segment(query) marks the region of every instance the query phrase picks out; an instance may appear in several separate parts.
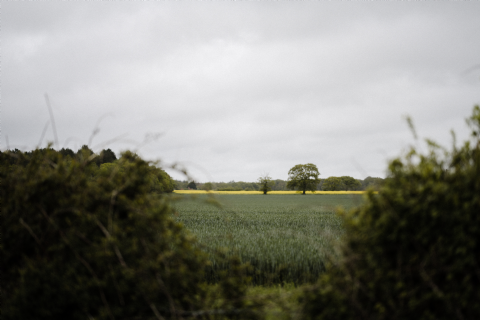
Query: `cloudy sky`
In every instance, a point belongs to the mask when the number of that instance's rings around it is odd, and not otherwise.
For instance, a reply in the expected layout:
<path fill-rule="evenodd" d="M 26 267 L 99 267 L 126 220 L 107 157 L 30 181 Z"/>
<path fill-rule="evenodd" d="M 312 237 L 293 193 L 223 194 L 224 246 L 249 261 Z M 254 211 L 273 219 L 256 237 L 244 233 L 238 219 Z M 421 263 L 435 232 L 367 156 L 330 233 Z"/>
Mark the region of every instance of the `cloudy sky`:
<path fill-rule="evenodd" d="M 469 136 L 464 120 L 480 100 L 480 2 L 296 2 L 250 1 L 222 2 L 167 1 L 163 2 L 1 2 L 1 149 L 14 148 L 29 150 L 55 140 L 45 96 L 49 97 L 58 136 L 58 148 L 69 147 L 75 151 L 85 143 L 97 151 L 108 147 L 118 153 L 129 148 L 148 159 L 161 159 L 167 164 L 182 163 L 198 181 L 254 181 L 265 172 L 278 179 L 287 179 L 289 169 L 297 164 L 315 163 L 322 177 L 348 175 L 362 179 L 368 176 L 384 177 L 388 159 L 397 156 L 414 141 L 404 119 L 406 114 L 412 117 L 420 137 L 432 138 L 445 145 L 451 145 L 450 129 L 456 130 L 459 141 Z M 177 179 L 182 175 L 168 171 Z"/>

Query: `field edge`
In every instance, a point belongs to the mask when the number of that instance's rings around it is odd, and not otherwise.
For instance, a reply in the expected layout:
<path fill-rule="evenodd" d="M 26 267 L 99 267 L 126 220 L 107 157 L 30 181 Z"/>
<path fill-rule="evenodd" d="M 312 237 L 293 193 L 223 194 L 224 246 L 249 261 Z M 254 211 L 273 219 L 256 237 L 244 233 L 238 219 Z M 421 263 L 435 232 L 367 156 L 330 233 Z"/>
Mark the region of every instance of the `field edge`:
<path fill-rule="evenodd" d="M 180 194 L 235 194 L 256 195 L 263 195 L 263 191 L 217 191 L 195 190 L 174 190 L 173 193 Z M 336 194 L 340 194 L 344 195 L 353 194 L 364 194 L 368 191 L 316 191 L 314 192 L 308 191 L 305 193 L 309 195 Z M 269 191 L 267 195 L 276 195 L 280 194 L 282 195 L 289 194 L 293 195 L 302 194 L 302 191 Z M 374 193 L 378 193 L 375 190 Z"/>

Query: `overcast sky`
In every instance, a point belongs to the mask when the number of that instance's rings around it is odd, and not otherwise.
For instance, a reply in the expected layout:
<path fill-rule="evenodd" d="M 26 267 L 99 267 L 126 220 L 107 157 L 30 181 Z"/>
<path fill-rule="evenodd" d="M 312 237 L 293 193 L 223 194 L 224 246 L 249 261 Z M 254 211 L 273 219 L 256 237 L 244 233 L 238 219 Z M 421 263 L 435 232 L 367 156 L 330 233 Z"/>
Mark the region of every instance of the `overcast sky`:
<path fill-rule="evenodd" d="M 2 2 L 1 10 L 1 148 L 31 150 L 55 139 L 44 94 L 49 96 L 58 135 L 58 148 L 67 147 L 75 150 L 88 143 L 94 151 L 109 147 L 119 155 L 121 150 L 131 149 L 147 159 L 183 163 L 198 181 L 254 181 L 265 172 L 275 179 L 287 179 L 289 169 L 297 164 L 316 163 L 322 178 L 346 175 L 361 179 L 370 176 L 385 177 L 388 160 L 401 154 L 414 140 L 404 119 L 405 114 L 412 117 L 420 137 L 431 138 L 447 146 L 451 144 L 450 129 L 454 129 L 461 141 L 469 135 L 464 120 L 480 100 L 480 2 L 221 2 Z M 181 174 L 169 171 L 174 178 L 182 178 Z"/>

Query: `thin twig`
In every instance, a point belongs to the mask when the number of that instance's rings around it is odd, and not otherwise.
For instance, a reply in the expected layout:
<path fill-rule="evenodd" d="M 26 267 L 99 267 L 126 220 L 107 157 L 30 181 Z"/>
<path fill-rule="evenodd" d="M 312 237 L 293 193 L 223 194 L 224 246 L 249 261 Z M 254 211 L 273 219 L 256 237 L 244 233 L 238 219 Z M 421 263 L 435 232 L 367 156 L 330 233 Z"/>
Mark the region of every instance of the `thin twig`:
<path fill-rule="evenodd" d="M 161 289 L 165 294 L 166 295 L 169 302 L 170 310 L 171 314 L 176 314 L 176 312 L 173 299 L 169 293 L 163 281 L 158 273 L 156 273 L 156 279 Z"/>
<path fill-rule="evenodd" d="M 40 148 L 41 144 L 41 142 L 42 142 L 47 130 L 50 123 L 50 121 L 47 121 L 42 132 L 39 142 L 37 146 L 37 148 Z"/>
<path fill-rule="evenodd" d="M 93 245 L 91 241 L 82 234 L 80 232 L 76 231 L 75 230 L 75 234 L 86 243 L 90 245 Z"/>
<path fill-rule="evenodd" d="M 88 144 L 90 146 L 93 139 L 100 131 L 99 125 L 101 121 L 102 120 L 107 116 L 113 116 L 113 114 L 112 113 L 108 113 L 103 115 L 97 120 L 97 121 L 94 127 L 94 129 L 89 139 Z"/>
<path fill-rule="evenodd" d="M 125 305 L 125 302 L 122 294 L 120 290 L 117 282 L 115 276 L 113 269 L 110 263 L 109 266 L 109 267 L 111 275 L 115 288 L 117 295 L 119 299 L 120 304 L 123 306 Z"/>
<path fill-rule="evenodd" d="M 120 251 L 116 245 L 112 242 L 112 244 L 114 248 L 114 250 L 120 263 L 124 268 L 128 268 L 127 264 L 126 264 Z M 105 235 L 109 240 L 112 238 L 109 232 L 97 218 L 98 217 L 93 216 L 93 217 L 97 224 Z"/>
<path fill-rule="evenodd" d="M 45 98 L 46 102 L 49 112 L 50 116 L 50 120 L 52 124 L 53 134 L 54 132 L 55 145 L 58 149 L 58 138 L 56 130 L 56 126 L 55 124 L 53 112 L 51 107 L 49 98 L 47 93 L 45 93 Z"/>
<path fill-rule="evenodd" d="M 42 247 L 41 242 L 37 236 L 35 234 L 29 225 L 26 223 L 24 221 L 21 217 L 19 220 L 19 221 L 28 231 L 30 234 L 35 240 L 38 244 L 38 245 Z"/>
<path fill-rule="evenodd" d="M 164 319 L 161 315 L 156 307 L 153 303 L 149 303 L 151 304 L 149 305 L 152 310 L 157 318 L 157 319 L 161 320 L 165 320 Z"/>
<path fill-rule="evenodd" d="M 118 193 L 118 191 L 117 190 L 113 190 L 112 192 L 109 209 L 108 223 L 108 227 L 111 233 L 113 232 L 113 209 L 115 205 L 116 201 L 116 197 Z"/>
<path fill-rule="evenodd" d="M 127 133 L 125 133 L 118 136 L 108 140 L 100 143 L 92 147 L 92 150 L 94 150 L 98 148 L 101 148 L 110 144 L 117 141 L 122 141 L 123 137 L 125 137 L 129 134 Z"/>

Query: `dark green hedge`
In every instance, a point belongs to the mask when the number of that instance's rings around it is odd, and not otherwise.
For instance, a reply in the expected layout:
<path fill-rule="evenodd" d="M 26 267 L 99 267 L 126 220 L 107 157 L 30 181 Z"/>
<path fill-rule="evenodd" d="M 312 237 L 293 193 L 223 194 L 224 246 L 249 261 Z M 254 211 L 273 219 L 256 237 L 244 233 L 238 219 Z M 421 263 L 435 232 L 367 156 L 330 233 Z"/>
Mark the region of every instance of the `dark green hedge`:
<path fill-rule="evenodd" d="M 14 157 L 13 165 L 7 160 L 0 165 L 2 229 L 1 254 L 2 258 L 1 307 L 2 319 L 176 319 L 193 317 L 212 318 L 219 312 L 202 312 L 212 306 L 222 309 L 224 315 L 244 307 L 245 279 L 242 275 L 242 267 L 236 260 L 232 260 L 232 269 L 240 271 L 226 274 L 221 280 L 217 292 L 207 293 L 203 272 L 209 264 L 204 253 L 198 249 L 193 238 L 171 218 L 172 212 L 167 196 L 152 191 L 152 166 L 132 153 L 126 153 L 114 164 L 99 170 L 89 157 L 63 158 L 62 154 L 50 149 L 32 151 L 27 160 L 22 152 L 3 152 L 2 157 Z M 207 301 L 215 297 L 216 305 Z M 233 290 L 230 283 L 234 283 L 238 286 Z"/>
<path fill-rule="evenodd" d="M 413 149 L 404 158 L 393 160 L 389 167 L 389 177 L 378 195 L 369 192 L 367 204 L 349 213 L 343 213 L 346 230 L 346 234 L 339 259 L 332 263 L 316 285 L 308 288 L 302 298 L 304 318 L 311 319 L 480 319 L 480 109 L 477 105 L 469 122 L 473 131 L 473 140 L 448 152 L 429 140 L 429 151 L 423 155 Z"/>

